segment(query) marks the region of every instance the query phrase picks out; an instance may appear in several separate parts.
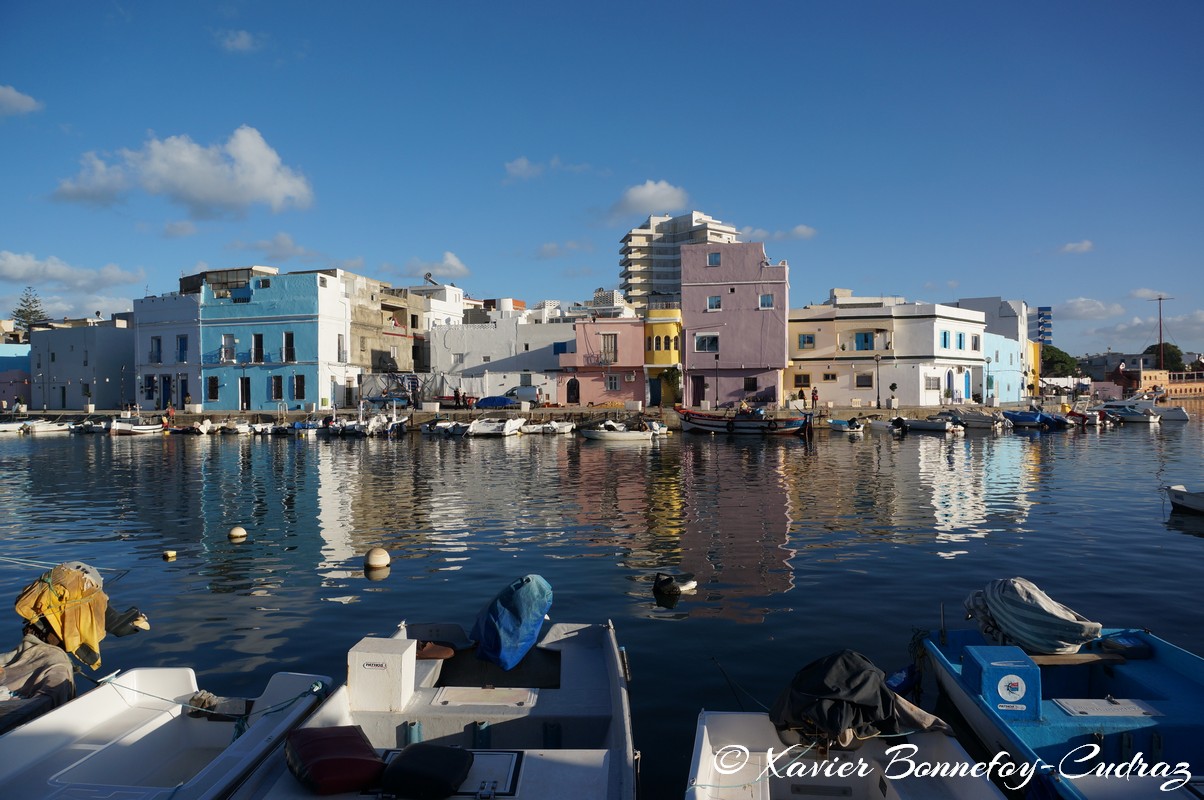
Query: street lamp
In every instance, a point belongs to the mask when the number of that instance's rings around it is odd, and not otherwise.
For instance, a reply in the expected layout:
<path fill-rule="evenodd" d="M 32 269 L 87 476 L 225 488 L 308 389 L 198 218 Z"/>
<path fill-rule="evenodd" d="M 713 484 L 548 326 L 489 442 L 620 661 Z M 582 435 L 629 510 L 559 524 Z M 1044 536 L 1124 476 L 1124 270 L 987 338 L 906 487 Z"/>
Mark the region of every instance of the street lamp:
<path fill-rule="evenodd" d="M 990 375 L 989 371 L 992 360 L 990 357 L 986 357 L 985 361 L 986 367 L 986 372 L 983 390 L 983 396 L 984 400 L 989 400 L 989 391 L 991 387 L 990 380 Z"/>
<path fill-rule="evenodd" d="M 874 357 L 876 370 L 875 385 L 877 398 L 876 399 L 876 404 L 877 408 L 881 409 L 880 386 L 880 365 L 882 357 L 880 353 L 875 353 Z"/>

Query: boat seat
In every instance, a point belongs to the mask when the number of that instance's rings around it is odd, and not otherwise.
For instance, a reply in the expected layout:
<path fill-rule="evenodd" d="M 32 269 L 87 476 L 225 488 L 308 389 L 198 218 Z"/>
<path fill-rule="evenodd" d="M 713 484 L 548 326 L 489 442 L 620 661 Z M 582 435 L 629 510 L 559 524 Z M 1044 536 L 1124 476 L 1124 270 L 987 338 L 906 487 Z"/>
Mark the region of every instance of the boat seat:
<path fill-rule="evenodd" d="M 1100 663 L 1121 664 L 1126 662 L 1126 657 L 1117 653 L 1105 653 L 1089 652 L 1087 653 L 1053 654 L 1043 655 L 1030 655 L 1031 660 L 1039 666 L 1077 665 Z"/>

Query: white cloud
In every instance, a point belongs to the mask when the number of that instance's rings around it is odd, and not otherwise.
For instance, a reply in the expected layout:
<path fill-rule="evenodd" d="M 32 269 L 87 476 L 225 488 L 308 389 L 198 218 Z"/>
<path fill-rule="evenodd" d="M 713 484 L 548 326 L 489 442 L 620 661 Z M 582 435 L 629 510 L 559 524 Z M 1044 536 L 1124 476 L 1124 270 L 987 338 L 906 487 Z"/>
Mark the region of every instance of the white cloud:
<path fill-rule="evenodd" d="M 593 249 L 588 242 L 567 241 L 562 244 L 555 242 L 544 243 L 539 248 L 535 258 L 543 260 L 565 257 L 571 254 L 581 251 L 589 251 Z"/>
<path fill-rule="evenodd" d="M 1135 317 L 1129 321 L 1106 327 L 1087 330 L 1085 333 L 1115 351 L 1126 352 L 1138 352 L 1157 342 L 1159 322 L 1156 315 L 1146 319 Z M 1196 342 L 1204 341 L 1204 310 L 1197 309 L 1185 315 L 1163 318 L 1163 328 L 1166 333 L 1166 341 L 1174 343 L 1184 350 L 1197 350 Z"/>
<path fill-rule="evenodd" d="M 113 264 L 108 264 L 98 269 L 75 267 L 55 257 L 40 259 L 29 253 L 20 254 L 5 250 L 0 252 L 0 279 L 38 287 L 59 286 L 69 290 L 88 290 L 100 285 L 132 284 L 144 280 L 144 273 L 127 271 Z"/>
<path fill-rule="evenodd" d="M 682 188 L 673 186 L 665 181 L 655 181 L 649 180 L 642 184 L 630 187 L 626 190 L 620 200 L 612 206 L 611 212 L 613 217 L 675 212 L 685 209 L 689 203 L 688 193 Z"/>
<path fill-rule="evenodd" d="M 532 161 L 525 156 L 522 156 L 504 164 L 507 175 L 507 181 L 530 180 L 540 176 L 546 171 L 557 171 L 575 173 L 591 172 L 592 168 L 588 163 L 574 164 L 565 162 L 558 156 L 553 156 L 547 164 Z"/>
<path fill-rule="evenodd" d="M 236 241 L 229 246 L 233 249 L 260 252 L 263 256 L 265 261 L 271 264 L 283 262 L 294 258 L 307 261 L 321 260 L 323 256 L 317 252 L 298 245 L 290 235 L 280 231 L 273 238 L 249 242 Z"/>
<path fill-rule="evenodd" d="M 120 165 L 112 166 L 108 165 L 93 152 L 89 151 L 81 156 L 81 169 L 75 179 L 62 179 L 54 195 L 55 199 L 104 206 L 112 205 L 120 201 L 128 186 L 127 178 L 124 170 Z"/>
<path fill-rule="evenodd" d="M 313 200 L 312 188 L 306 178 L 285 165 L 256 129 L 244 125 L 235 131 L 223 145 L 200 146 L 186 136 L 149 139 L 140 150 L 120 150 L 121 164 L 108 165 L 94 153 L 86 153 L 82 159 L 82 168 L 76 178 L 62 180 L 54 196 L 59 199 L 106 205 L 117 201 L 133 181 L 151 195 L 160 195 L 187 209 L 192 219 L 205 219 L 225 215 L 240 215 L 252 204 L 263 203 L 278 212 L 290 205 L 300 208 L 307 208 Z"/>
<path fill-rule="evenodd" d="M 1102 301 L 1089 298 L 1072 298 L 1054 308 L 1054 319 L 1077 320 L 1100 320 L 1115 317 L 1124 313 L 1124 309 L 1121 305 L 1114 303 L 1106 303 Z"/>
<path fill-rule="evenodd" d="M 190 221 L 185 220 L 165 223 L 163 230 L 164 236 L 171 238 L 181 238 L 195 235 L 197 231 L 196 225 Z"/>
<path fill-rule="evenodd" d="M 462 278 L 470 275 L 470 271 L 453 252 L 445 251 L 441 261 L 435 262 L 426 262 L 416 258 L 410 260 L 402 271 L 404 275 L 411 277 L 422 277 L 428 272 L 437 278 Z"/>
<path fill-rule="evenodd" d="M 1089 240 L 1081 240 L 1083 241 L 1067 243 L 1060 248 L 1060 252 L 1064 253 L 1079 254 L 1091 252 L 1094 248 L 1093 242 Z"/>
<path fill-rule="evenodd" d="M 543 166 L 532 162 L 524 156 L 504 164 L 508 178 L 522 180 L 528 180 L 539 176 L 543 171 Z"/>
<path fill-rule="evenodd" d="M 248 53 L 260 49 L 263 41 L 246 30 L 223 30 L 215 33 L 219 46 L 229 52 Z"/>
<path fill-rule="evenodd" d="M 1130 292 L 1129 296 L 1133 298 L 1147 300 L 1156 300 L 1160 298 L 1165 298 L 1170 296 L 1168 292 L 1143 288 L 1139 288 Z"/>
<path fill-rule="evenodd" d="M 816 229 L 800 223 L 787 231 L 770 231 L 766 229 L 747 226 L 741 229 L 741 237 L 747 241 L 778 241 L 790 239 L 810 239 L 818 233 Z"/>
<path fill-rule="evenodd" d="M 23 93 L 8 85 L 0 85 L 0 117 L 20 115 L 34 112 L 44 108 L 44 104 L 30 96 Z"/>

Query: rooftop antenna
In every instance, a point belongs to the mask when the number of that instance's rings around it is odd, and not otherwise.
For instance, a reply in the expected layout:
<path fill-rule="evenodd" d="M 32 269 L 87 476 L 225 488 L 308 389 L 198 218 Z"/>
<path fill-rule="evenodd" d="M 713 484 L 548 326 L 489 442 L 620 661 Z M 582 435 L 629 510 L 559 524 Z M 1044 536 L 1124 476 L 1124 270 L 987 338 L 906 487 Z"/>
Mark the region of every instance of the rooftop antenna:
<path fill-rule="evenodd" d="M 1165 369 L 1164 362 L 1164 349 L 1162 319 L 1162 302 L 1165 300 L 1175 299 L 1173 298 L 1160 295 L 1156 298 L 1152 298 L 1149 300 L 1158 302 L 1159 334 L 1159 348 L 1158 352 L 1159 358 L 1158 366 L 1159 370 Z"/>

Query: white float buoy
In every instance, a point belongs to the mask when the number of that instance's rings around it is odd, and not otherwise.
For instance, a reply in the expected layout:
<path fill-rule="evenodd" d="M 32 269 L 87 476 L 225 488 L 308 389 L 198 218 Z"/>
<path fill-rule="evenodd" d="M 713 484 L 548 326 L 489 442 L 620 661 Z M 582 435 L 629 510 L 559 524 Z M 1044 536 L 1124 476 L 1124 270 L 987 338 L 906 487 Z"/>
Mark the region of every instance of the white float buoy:
<path fill-rule="evenodd" d="M 391 564 L 391 558 L 388 552 L 382 548 L 372 548 L 366 553 L 364 561 L 365 568 L 370 569 L 377 569 L 387 567 Z"/>
<path fill-rule="evenodd" d="M 247 532 L 242 526 L 235 526 L 229 530 L 228 538 L 232 541 L 239 541 L 247 538 Z"/>
<path fill-rule="evenodd" d="M 162 555 L 163 559 L 167 561 L 175 560 L 177 554 L 175 550 L 165 550 Z"/>

